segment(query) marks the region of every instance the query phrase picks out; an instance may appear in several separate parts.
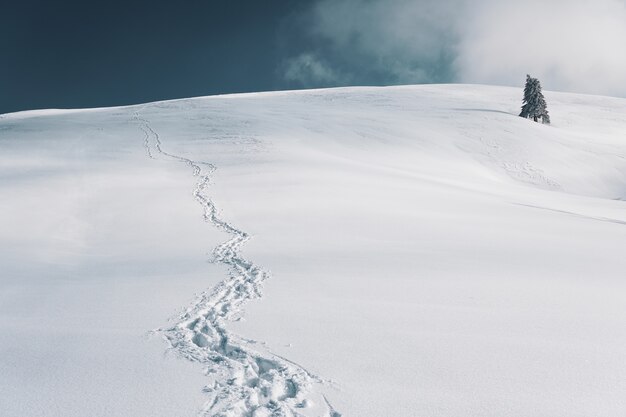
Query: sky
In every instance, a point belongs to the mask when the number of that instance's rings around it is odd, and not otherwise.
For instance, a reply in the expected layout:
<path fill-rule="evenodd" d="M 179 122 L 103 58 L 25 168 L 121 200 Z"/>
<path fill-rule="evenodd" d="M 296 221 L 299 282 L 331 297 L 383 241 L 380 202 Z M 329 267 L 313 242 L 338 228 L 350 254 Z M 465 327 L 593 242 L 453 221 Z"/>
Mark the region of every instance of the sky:
<path fill-rule="evenodd" d="M 475 83 L 522 86 L 527 72 L 540 79 L 545 89 L 622 96 L 626 96 L 626 0 L 390 0 L 302 0 L 230 1 L 188 0 L 178 2 L 118 0 L 88 2 L 82 1 L 23 0 L 4 4 L 0 16 L 0 113 L 29 109 L 109 106 L 213 94 L 351 85 L 381 85 L 427 83 Z"/>

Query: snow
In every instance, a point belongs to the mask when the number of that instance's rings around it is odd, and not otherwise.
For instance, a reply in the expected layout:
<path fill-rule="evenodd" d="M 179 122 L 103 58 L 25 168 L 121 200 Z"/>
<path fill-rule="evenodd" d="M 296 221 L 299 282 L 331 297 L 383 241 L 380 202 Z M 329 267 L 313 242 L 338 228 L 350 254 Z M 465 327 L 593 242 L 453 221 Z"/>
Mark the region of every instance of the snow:
<path fill-rule="evenodd" d="M 106 109 L 24 112 L 0 116 L 0 387 L 0 416 L 133 416 L 254 415 L 455 417 L 460 416 L 623 416 L 626 412 L 626 314 L 623 246 L 626 242 L 626 99 L 545 92 L 553 125 L 541 125 L 518 117 L 522 89 L 485 86 L 437 85 L 375 88 L 350 88 L 218 96 Z"/>

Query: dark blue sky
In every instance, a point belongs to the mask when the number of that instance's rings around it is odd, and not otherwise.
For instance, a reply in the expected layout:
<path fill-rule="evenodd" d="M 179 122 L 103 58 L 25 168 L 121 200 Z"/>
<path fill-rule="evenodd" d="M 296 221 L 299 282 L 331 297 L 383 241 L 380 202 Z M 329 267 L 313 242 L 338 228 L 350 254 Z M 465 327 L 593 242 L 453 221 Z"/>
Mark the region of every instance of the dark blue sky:
<path fill-rule="evenodd" d="M 206 0 L 172 1 L 65 1 L 22 0 L 4 3 L 0 15 L 0 113 L 26 109 L 109 106 L 191 96 L 285 88 L 287 84 L 277 72 L 290 47 L 282 40 L 298 36 L 294 33 L 289 35 L 289 16 L 298 14 L 308 2 L 299 0 L 245 1 L 239 0 L 217 1 Z"/>

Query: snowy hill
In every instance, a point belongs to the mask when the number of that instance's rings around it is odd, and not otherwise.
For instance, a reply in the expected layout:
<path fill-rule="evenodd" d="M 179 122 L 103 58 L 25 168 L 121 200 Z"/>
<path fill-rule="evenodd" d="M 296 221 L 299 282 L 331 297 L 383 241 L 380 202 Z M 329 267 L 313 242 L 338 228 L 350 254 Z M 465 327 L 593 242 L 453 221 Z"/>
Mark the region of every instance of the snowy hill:
<path fill-rule="evenodd" d="M 346 416 L 617 417 L 626 415 L 626 255 L 626 99 L 546 92 L 552 125 L 540 125 L 518 117 L 522 90 L 502 87 L 448 85 L 336 89 L 218 96 L 106 109 L 37 111 L 0 115 L 0 415 L 8 417 L 40 416 Z"/>

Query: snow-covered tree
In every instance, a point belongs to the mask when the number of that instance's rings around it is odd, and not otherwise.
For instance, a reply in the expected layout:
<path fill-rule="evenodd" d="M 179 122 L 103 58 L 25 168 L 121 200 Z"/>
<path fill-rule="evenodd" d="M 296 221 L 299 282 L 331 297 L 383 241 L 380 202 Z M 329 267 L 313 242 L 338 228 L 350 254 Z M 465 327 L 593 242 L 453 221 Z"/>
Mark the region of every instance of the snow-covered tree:
<path fill-rule="evenodd" d="M 542 93 L 542 89 L 539 80 L 528 75 L 527 76 L 524 92 L 524 96 L 522 110 L 519 116 L 525 118 L 532 119 L 536 122 L 540 121 L 545 124 L 550 124 L 550 119 L 545 99 Z"/>

